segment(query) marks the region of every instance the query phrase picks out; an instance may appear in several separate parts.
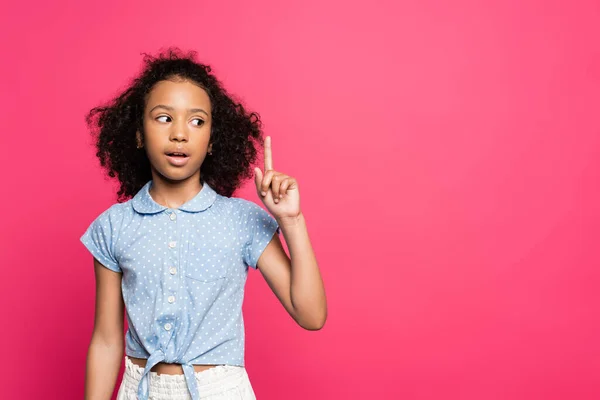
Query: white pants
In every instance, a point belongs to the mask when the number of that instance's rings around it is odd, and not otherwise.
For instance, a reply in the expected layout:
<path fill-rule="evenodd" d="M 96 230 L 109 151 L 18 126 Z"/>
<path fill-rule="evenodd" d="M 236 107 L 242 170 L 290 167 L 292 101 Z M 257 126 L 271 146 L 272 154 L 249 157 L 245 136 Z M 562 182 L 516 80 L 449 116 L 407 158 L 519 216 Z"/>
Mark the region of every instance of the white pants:
<path fill-rule="evenodd" d="M 195 373 L 201 400 L 256 400 L 255 395 L 245 368 L 240 366 L 221 365 Z M 186 383 L 184 375 L 165 375 L 150 371 L 148 375 L 149 389 L 149 400 L 187 400 L 191 399 Z M 116 400 L 136 400 L 138 385 L 144 370 L 142 367 L 135 365 L 126 355 L 125 360 L 125 370 Z"/>

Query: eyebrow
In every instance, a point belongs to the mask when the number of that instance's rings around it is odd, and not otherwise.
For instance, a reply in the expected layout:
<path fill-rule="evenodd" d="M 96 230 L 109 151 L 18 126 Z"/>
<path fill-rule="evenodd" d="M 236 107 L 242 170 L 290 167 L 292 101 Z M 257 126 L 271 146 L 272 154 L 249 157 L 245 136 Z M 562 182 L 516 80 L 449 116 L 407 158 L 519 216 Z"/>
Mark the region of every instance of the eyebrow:
<path fill-rule="evenodd" d="M 160 104 L 152 108 L 150 111 L 151 112 L 158 108 L 163 108 L 169 111 L 174 111 L 174 108 L 172 107 Z M 198 108 L 194 108 L 188 110 L 189 113 L 193 113 L 200 112 L 206 114 L 206 116 L 210 116 L 209 115 L 205 110 Z"/>

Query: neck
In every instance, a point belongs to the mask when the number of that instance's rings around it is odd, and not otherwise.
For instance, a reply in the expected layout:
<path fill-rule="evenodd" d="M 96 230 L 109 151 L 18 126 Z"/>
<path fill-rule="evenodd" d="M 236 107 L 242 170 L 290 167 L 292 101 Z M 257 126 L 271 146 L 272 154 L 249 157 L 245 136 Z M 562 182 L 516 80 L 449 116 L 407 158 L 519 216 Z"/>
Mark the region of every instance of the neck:
<path fill-rule="evenodd" d="M 153 200 L 159 204 L 169 208 L 178 208 L 196 196 L 201 191 L 202 187 L 199 174 L 195 174 L 187 179 L 179 181 L 171 180 L 161 176 L 156 176 L 153 173 L 152 184 L 149 192 Z"/>

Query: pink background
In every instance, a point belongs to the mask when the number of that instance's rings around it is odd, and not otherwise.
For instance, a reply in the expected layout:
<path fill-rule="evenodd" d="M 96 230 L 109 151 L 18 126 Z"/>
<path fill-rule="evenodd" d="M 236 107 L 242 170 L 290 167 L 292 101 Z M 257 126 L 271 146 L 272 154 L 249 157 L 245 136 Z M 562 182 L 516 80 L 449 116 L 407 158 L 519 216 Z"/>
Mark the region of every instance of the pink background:
<path fill-rule="evenodd" d="M 0 226 L 2 382 L 2 399 L 83 398 L 85 358 L 93 326 L 94 282 L 92 259 L 78 239 L 92 220 L 115 201 L 114 185 L 103 177 L 84 123 L 84 114 L 122 89 L 141 67 L 141 52 L 153 52 L 169 44 L 196 50 L 228 88 L 264 117 L 265 132 L 273 137 L 275 168 L 297 178 L 310 233 L 325 280 L 330 314 L 323 331 L 305 332 L 292 321 L 258 273 L 250 273 L 245 302 L 248 371 L 259 399 L 600 399 L 600 188 L 600 3 L 591 1 L 378 1 L 228 2 L 147 0 L 135 2 L 9 2 L 0 15 L 2 133 L 0 137 L 3 217 Z M 260 203 L 250 182 L 237 195 Z"/>

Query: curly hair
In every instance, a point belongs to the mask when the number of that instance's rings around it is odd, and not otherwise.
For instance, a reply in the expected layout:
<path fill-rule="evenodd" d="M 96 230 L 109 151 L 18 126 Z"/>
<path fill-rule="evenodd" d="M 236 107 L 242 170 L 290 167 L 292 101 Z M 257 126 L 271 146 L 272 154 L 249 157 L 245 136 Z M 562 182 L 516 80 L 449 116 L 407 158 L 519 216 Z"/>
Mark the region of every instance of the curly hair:
<path fill-rule="evenodd" d="M 210 185 L 219 194 L 230 197 L 245 179 L 253 177 L 252 167 L 262 146 L 262 124 L 258 113 L 247 111 L 241 103 L 233 98 L 211 72 L 210 66 L 197 62 L 195 50 L 184 54 L 177 48 L 169 48 L 155 56 L 142 53 L 145 66 L 141 74 L 121 93 L 106 104 L 93 108 L 86 116 L 86 122 L 95 140 L 96 153 L 101 165 L 111 178 L 117 177 L 120 183 L 118 194 L 118 202 L 122 202 L 132 197 L 152 178 L 149 160 L 144 150 L 137 149 L 136 130 L 143 132 L 143 119 L 147 96 L 157 82 L 172 79 L 180 79 L 192 81 L 204 89 L 207 93 L 211 102 L 212 112 L 212 127 L 211 132 L 212 156 L 206 158 L 201 167 L 201 179 Z"/>

